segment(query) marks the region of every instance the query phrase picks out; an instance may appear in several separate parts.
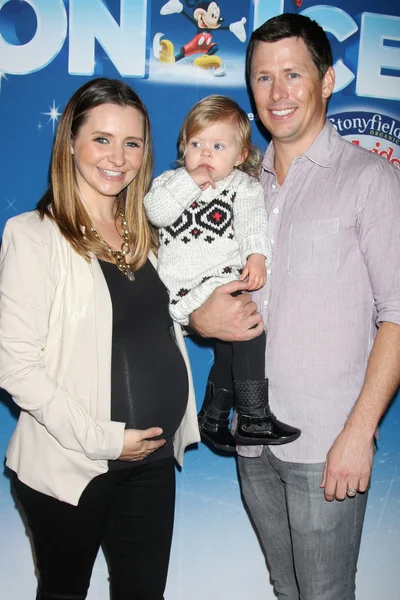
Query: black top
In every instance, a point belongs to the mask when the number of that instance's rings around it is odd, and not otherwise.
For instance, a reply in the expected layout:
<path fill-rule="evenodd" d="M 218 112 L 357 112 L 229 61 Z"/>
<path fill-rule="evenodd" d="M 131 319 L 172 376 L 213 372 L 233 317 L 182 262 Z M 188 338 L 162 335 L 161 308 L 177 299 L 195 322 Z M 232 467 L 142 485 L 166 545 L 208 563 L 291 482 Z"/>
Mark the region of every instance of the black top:
<path fill-rule="evenodd" d="M 126 422 L 126 428 L 145 429 L 152 426 L 162 427 L 163 433 L 161 437 L 167 439 L 167 443 L 160 449 L 141 461 L 109 461 L 109 469 L 132 466 L 173 455 L 172 437 L 183 417 L 186 407 L 188 395 L 188 381 L 186 367 L 181 353 L 174 340 L 172 320 L 168 311 L 168 293 L 149 259 L 135 275 L 135 281 L 131 282 L 114 264 L 99 260 L 100 264 L 109 289 L 113 310 L 111 384 L 111 417 L 113 421 Z"/>

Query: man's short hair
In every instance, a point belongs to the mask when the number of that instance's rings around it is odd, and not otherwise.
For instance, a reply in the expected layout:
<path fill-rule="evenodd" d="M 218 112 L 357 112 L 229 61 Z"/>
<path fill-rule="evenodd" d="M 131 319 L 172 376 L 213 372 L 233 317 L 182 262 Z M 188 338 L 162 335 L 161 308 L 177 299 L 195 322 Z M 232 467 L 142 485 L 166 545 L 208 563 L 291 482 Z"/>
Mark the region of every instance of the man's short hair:
<path fill-rule="evenodd" d="M 303 39 L 306 46 L 318 71 L 320 79 L 322 79 L 333 62 L 332 50 L 329 41 L 325 32 L 317 22 L 305 16 L 292 13 L 285 13 L 270 19 L 253 32 L 248 45 L 246 59 L 246 74 L 249 83 L 251 80 L 251 63 L 253 54 L 255 47 L 258 42 L 275 42 L 283 39 L 292 37 Z"/>

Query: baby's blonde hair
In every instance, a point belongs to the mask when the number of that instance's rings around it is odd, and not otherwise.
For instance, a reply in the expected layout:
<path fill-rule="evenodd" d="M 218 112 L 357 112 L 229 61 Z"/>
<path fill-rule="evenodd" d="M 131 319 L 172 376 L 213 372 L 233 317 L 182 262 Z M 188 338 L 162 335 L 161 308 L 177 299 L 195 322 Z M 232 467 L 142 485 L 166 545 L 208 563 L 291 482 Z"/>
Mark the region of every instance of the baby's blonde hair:
<path fill-rule="evenodd" d="M 212 95 L 203 99 L 193 106 L 186 116 L 180 131 L 178 142 L 179 154 L 178 165 L 183 167 L 186 153 L 189 140 L 211 125 L 221 121 L 231 123 L 236 127 L 238 132 L 241 151 L 247 150 L 248 154 L 246 159 L 237 168 L 252 176 L 258 178 L 260 174 L 261 162 L 261 152 L 251 143 L 251 125 L 248 117 L 245 111 L 233 100 L 227 97 L 220 95 Z"/>

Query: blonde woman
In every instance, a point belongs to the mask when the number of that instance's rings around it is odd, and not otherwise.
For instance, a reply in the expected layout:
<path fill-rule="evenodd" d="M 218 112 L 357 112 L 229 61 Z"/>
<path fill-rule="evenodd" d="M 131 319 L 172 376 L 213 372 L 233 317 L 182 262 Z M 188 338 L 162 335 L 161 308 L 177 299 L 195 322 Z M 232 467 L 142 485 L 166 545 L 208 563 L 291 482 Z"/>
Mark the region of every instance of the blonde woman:
<path fill-rule="evenodd" d="M 93 565 L 99 546 L 103 544 L 110 570 L 111 595 L 114 600 L 132 599 L 162 600 L 166 580 L 173 523 L 175 492 L 174 455 L 181 464 L 185 446 L 199 439 L 191 376 L 180 326 L 174 325 L 168 311 L 168 294 L 155 269 L 156 236 L 144 213 L 143 199 L 150 186 L 153 161 L 148 113 L 135 92 L 121 81 L 100 78 L 86 83 L 71 97 L 59 122 L 52 156 L 51 185 L 35 210 L 10 219 L 4 231 L 0 268 L 0 385 L 12 395 L 22 411 L 7 451 L 7 465 L 14 473 L 14 485 L 31 531 L 38 575 L 37 600 L 86 598 Z"/>

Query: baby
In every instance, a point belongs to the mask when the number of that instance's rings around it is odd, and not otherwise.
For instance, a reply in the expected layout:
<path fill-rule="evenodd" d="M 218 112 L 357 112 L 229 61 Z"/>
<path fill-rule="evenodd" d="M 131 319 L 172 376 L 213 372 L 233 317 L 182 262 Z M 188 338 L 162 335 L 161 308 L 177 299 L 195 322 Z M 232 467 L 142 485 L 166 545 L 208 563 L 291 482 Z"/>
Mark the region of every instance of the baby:
<path fill-rule="evenodd" d="M 223 96 L 215 95 L 203 99 L 193 107 L 185 118 L 179 137 L 180 168 L 169 170 L 156 178 L 144 201 L 149 220 L 159 228 L 159 275 L 169 291 L 171 316 L 177 322 L 187 326 L 191 312 L 199 308 L 216 287 L 236 278 L 247 281 L 247 290 L 252 291 L 264 287 L 266 280 L 266 268 L 271 258 L 271 248 L 267 233 L 268 223 L 262 187 L 258 180 L 260 169 L 260 155 L 251 142 L 251 127 L 248 117 L 235 101 Z M 243 445 L 280 444 L 291 442 L 299 437 L 300 430 L 277 420 L 270 410 L 268 400 L 268 381 L 265 377 L 265 349 L 266 337 L 264 332 L 252 340 L 229 343 L 216 340 L 214 364 L 209 375 L 204 402 L 198 416 L 202 440 L 224 451 L 235 451 L 235 441 Z M 234 398 L 238 420 L 237 428 L 233 438 L 229 428 L 229 417 Z"/>

